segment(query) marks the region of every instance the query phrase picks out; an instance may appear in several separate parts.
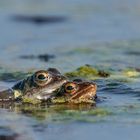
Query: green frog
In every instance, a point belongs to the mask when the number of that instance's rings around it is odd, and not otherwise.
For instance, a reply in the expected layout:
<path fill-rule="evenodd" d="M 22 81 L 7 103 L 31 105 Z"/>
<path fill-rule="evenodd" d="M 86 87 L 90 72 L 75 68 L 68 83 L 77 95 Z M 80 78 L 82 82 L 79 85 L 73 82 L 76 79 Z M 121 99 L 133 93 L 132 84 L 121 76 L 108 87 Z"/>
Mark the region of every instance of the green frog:
<path fill-rule="evenodd" d="M 17 83 L 11 88 L 5 90 L 1 90 L 0 93 L 0 101 L 12 101 L 22 99 L 23 97 L 36 99 L 43 100 L 47 100 L 51 96 L 53 92 L 60 88 L 67 80 L 67 78 L 60 73 L 57 69 L 53 68 L 49 68 L 48 70 L 40 70 L 36 72 L 32 75 L 23 80 L 22 80 Z"/>
<path fill-rule="evenodd" d="M 96 92 L 97 88 L 97 85 L 95 83 L 91 82 L 84 81 L 80 79 L 77 79 L 73 81 L 68 81 L 62 85 L 62 86 L 59 90 L 55 95 L 55 96 L 51 98 L 51 102 L 54 103 L 71 103 L 69 104 L 77 103 L 75 104 L 84 103 L 95 103 L 95 99 L 97 98 Z"/>

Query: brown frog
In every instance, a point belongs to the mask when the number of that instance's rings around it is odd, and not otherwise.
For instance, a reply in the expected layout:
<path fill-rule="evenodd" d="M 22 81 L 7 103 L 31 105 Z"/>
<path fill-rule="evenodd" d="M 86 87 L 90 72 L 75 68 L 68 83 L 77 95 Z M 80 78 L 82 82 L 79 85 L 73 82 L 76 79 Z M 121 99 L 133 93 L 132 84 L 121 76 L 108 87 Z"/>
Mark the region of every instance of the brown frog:
<path fill-rule="evenodd" d="M 80 80 L 75 80 L 71 82 L 67 82 L 63 84 L 63 85 L 53 98 L 50 100 L 54 103 L 94 103 L 94 101 L 97 97 L 96 93 L 97 87 L 97 85 L 96 84 L 92 82 L 88 82 Z"/>
<path fill-rule="evenodd" d="M 21 99 L 24 97 L 33 98 L 41 100 L 47 100 L 51 96 L 53 92 L 60 88 L 60 86 L 61 86 L 67 81 L 66 77 L 61 74 L 57 69 L 53 68 L 49 68 L 48 70 L 40 70 L 36 72 L 32 75 L 23 80 L 20 81 L 16 84 L 10 89 L 0 91 L 0 101 L 5 101 Z"/>

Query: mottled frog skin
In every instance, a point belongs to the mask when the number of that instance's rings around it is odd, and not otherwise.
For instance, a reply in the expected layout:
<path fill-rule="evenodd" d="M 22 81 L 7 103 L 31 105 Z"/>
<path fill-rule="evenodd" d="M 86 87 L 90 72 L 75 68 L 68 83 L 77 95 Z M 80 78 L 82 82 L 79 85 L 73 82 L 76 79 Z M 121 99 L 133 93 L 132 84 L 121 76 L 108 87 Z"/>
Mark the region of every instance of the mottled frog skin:
<path fill-rule="evenodd" d="M 95 83 L 91 82 L 83 81 L 79 79 L 77 80 L 75 80 L 71 82 L 68 82 L 64 83 L 56 95 L 52 98 L 52 102 L 55 103 L 67 103 L 65 102 L 70 103 L 93 103 L 94 101 L 97 97 L 96 93 L 97 87 L 97 85 Z"/>
<path fill-rule="evenodd" d="M 36 72 L 32 75 L 23 80 L 20 81 L 16 84 L 10 89 L 5 90 L 0 92 L 0 101 L 4 101 L 20 99 L 25 96 L 31 98 L 35 98 L 41 100 L 47 100 L 51 95 L 52 97 L 53 92 L 60 88 L 60 86 L 61 86 L 67 81 L 66 77 L 61 74 L 57 69 L 53 68 L 49 68 L 48 70 L 40 70 Z"/>

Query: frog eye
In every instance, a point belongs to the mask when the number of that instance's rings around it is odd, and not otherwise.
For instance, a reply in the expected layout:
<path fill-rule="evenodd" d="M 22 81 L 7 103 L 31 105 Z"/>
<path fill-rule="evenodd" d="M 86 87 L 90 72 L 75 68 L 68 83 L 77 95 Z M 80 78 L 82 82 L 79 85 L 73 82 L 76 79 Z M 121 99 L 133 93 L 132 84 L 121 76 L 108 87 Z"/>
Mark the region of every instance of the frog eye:
<path fill-rule="evenodd" d="M 47 81 L 49 77 L 50 76 L 46 73 L 37 73 L 36 76 L 36 80 L 40 81 L 44 82 L 42 81 Z"/>
<path fill-rule="evenodd" d="M 36 84 L 40 86 L 43 86 L 47 84 L 51 81 L 51 76 L 49 72 L 48 74 L 48 72 L 44 70 L 39 70 L 41 71 L 37 71 L 33 76 L 33 79 Z"/>
<path fill-rule="evenodd" d="M 77 89 L 77 85 L 74 83 L 67 83 L 65 86 L 65 90 L 67 93 L 71 93 L 71 94 L 75 93 L 75 92 Z"/>

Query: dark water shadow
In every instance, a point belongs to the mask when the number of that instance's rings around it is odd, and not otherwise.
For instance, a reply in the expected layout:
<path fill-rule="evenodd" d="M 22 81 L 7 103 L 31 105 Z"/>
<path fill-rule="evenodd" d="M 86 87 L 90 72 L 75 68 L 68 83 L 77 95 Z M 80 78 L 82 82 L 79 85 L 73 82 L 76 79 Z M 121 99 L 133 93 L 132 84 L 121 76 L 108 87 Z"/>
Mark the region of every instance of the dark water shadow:
<path fill-rule="evenodd" d="M 129 55 L 136 56 L 140 56 L 140 51 L 127 51 L 126 54 Z"/>
<path fill-rule="evenodd" d="M 17 136 L 15 135 L 12 136 L 0 135 L 0 140 L 16 140 L 17 138 Z"/>
<path fill-rule="evenodd" d="M 50 60 L 55 58 L 55 55 L 47 54 L 40 54 L 38 55 L 22 55 L 18 57 L 21 59 L 31 59 L 29 60 L 35 59 L 39 59 L 41 61 L 46 62 L 50 61 Z"/>
<path fill-rule="evenodd" d="M 4 127 L 0 127 L 0 140 L 16 140 L 18 138 L 18 134 L 14 133 L 10 128 Z"/>
<path fill-rule="evenodd" d="M 59 23 L 63 22 L 67 20 L 67 18 L 63 16 L 40 16 L 36 15 L 38 16 L 34 15 L 36 16 L 32 15 L 30 16 L 28 15 L 15 15 L 10 18 L 14 21 L 24 23 L 31 23 L 37 25 L 42 25 L 46 24 Z"/>

